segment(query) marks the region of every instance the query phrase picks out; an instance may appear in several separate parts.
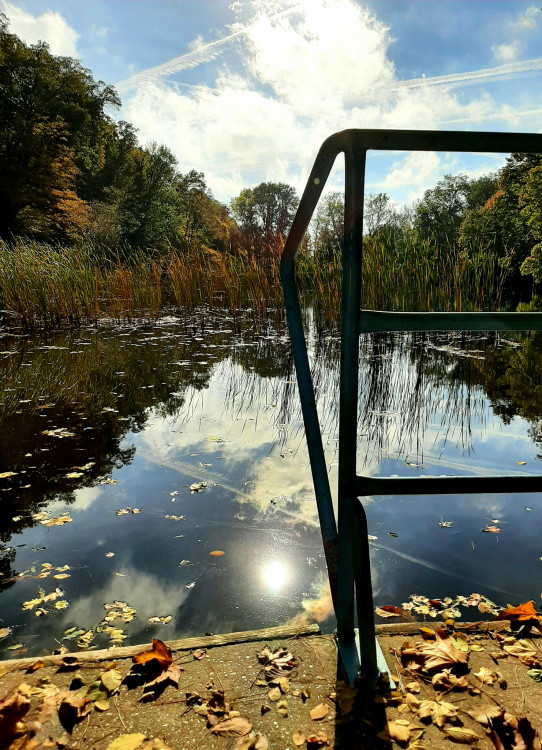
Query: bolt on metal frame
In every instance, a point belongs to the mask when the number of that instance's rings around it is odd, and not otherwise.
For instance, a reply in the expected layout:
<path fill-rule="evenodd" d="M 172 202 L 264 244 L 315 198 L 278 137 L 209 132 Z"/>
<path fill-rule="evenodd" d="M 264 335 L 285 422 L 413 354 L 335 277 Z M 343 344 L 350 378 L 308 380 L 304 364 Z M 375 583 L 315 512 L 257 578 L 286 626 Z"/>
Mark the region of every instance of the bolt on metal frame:
<path fill-rule="evenodd" d="M 446 494 L 532 492 L 542 487 L 542 476 L 522 476 L 409 478 L 359 476 L 356 471 L 359 335 L 363 333 L 391 331 L 542 330 L 542 313 L 393 312 L 360 310 L 365 161 L 368 150 L 519 153 L 542 153 L 542 135 L 515 133 L 349 129 L 332 135 L 320 147 L 281 256 L 281 276 L 326 561 L 337 622 L 337 636 L 341 657 L 349 680 L 353 683 L 356 678 L 369 688 L 376 689 L 383 665 L 375 637 L 370 561 L 366 515 L 359 498 L 376 494 Z M 305 234 L 336 157 L 342 151 L 345 157 L 345 205 L 342 268 L 338 497 L 338 527 L 334 513 L 295 277 L 295 254 Z M 360 637 L 355 634 L 355 613 Z"/>

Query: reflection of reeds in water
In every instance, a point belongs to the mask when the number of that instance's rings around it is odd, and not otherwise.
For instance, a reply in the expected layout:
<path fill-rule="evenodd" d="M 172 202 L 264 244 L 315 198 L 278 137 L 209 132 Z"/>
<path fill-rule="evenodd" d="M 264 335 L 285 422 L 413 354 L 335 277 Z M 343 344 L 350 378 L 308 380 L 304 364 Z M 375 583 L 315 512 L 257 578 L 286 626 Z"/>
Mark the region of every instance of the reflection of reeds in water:
<path fill-rule="evenodd" d="M 70 248 L 40 244 L 34 241 L 17 240 L 13 243 L 0 242 L 0 307 L 7 323 L 14 316 L 26 326 L 43 325 L 52 327 L 66 321 L 73 323 L 105 317 L 121 320 L 137 318 L 156 319 L 164 307 L 173 306 L 186 314 L 203 305 L 228 311 L 235 317 L 248 310 L 252 319 L 262 323 L 276 310 L 282 311 L 282 293 L 279 278 L 280 245 L 260 251 L 257 257 L 241 253 L 225 255 L 202 247 L 182 253 L 172 249 L 166 255 L 130 250 L 107 257 L 91 248 Z M 506 271 L 492 255 L 453 246 L 440 248 L 427 241 L 407 239 L 397 246 L 385 238 L 364 240 L 362 280 L 362 306 L 375 309 L 464 310 L 498 307 Z M 338 253 L 325 254 L 317 247 L 314 253 L 301 252 L 297 264 L 297 273 L 302 301 L 313 308 L 316 320 L 323 326 L 336 325 L 340 296 L 341 259 Z"/>

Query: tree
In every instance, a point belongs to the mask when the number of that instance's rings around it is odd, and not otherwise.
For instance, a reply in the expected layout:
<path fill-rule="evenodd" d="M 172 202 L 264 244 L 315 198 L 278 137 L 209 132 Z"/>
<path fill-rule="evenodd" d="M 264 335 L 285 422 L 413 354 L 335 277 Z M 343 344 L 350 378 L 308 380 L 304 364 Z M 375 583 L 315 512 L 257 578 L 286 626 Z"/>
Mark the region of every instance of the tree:
<path fill-rule="evenodd" d="M 321 259 L 330 260 L 342 251 L 344 228 L 344 197 L 342 193 L 335 191 L 326 194 L 318 205 L 313 224 L 313 246 L 315 254 Z"/>
<path fill-rule="evenodd" d="M 416 205 L 414 227 L 422 237 L 434 239 L 438 245 L 445 245 L 454 242 L 459 233 L 459 229 L 467 208 L 467 199 L 469 188 L 469 181 L 467 176 L 463 174 L 455 175 L 446 174 L 437 184 L 435 188 L 425 191 L 423 199 Z"/>
<path fill-rule="evenodd" d="M 34 234 L 39 237 L 69 238 L 79 233 L 88 220 L 86 208 L 78 193 L 78 186 L 92 170 L 99 169 L 104 134 L 112 121 L 105 113 L 106 107 L 120 103 L 113 89 L 93 79 L 92 75 L 74 59 L 52 55 L 45 43 L 28 46 L 9 31 L 6 17 L 0 14 L 0 174 L 0 199 L 2 206 L 0 221 L 0 237 L 8 237 L 15 233 Z"/>
<path fill-rule="evenodd" d="M 240 195 L 232 200 L 231 205 L 232 212 L 242 233 L 244 247 L 256 255 L 261 256 L 270 251 L 276 251 L 286 237 L 294 217 L 298 202 L 298 198 L 294 188 L 284 183 L 263 182 L 254 188 L 247 188 L 241 191 Z"/>
<path fill-rule="evenodd" d="M 373 237 L 377 234 L 378 230 L 390 224 L 394 216 L 394 208 L 389 197 L 386 193 L 378 193 L 376 194 L 367 194 L 365 198 L 364 213 L 364 221 L 366 233 L 369 237 Z"/>

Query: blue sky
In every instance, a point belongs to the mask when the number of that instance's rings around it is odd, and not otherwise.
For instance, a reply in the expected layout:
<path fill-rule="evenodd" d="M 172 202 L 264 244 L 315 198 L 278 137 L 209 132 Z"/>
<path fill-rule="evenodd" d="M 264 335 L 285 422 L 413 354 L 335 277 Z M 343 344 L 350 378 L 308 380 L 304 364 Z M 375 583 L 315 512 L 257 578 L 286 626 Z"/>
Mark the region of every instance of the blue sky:
<path fill-rule="evenodd" d="M 372 127 L 542 132 L 542 0 L 369 0 L 113 0 L 0 0 L 0 8 L 9 18 L 12 30 L 31 44 L 41 39 L 49 43 L 54 53 L 75 56 L 98 78 L 117 87 L 124 106 L 113 116 L 133 122 L 144 145 L 153 139 L 167 145 L 177 157 L 181 171 L 202 170 L 215 196 L 226 203 L 242 189 L 264 180 L 288 182 L 301 193 L 320 143 L 331 133 L 349 127 Z M 368 162 L 367 191 L 385 191 L 399 203 L 415 201 L 445 173 L 462 171 L 473 176 L 499 168 L 505 157 L 490 155 L 381 153 L 372 155 Z M 343 166 L 339 159 L 330 178 L 329 189 L 341 189 Z"/>

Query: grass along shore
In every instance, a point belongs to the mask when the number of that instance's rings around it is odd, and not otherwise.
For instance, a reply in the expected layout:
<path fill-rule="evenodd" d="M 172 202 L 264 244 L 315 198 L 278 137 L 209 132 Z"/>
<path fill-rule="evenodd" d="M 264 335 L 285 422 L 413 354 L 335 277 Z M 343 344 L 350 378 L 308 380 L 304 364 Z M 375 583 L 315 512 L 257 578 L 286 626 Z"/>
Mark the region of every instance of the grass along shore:
<path fill-rule="evenodd" d="M 10 243 L 0 241 L 0 314 L 5 327 L 52 328 L 109 318 L 116 320 L 157 319 L 164 309 L 189 312 L 203 305 L 229 311 L 233 316 L 249 309 L 253 320 L 261 322 L 267 319 L 269 311 L 283 307 L 279 274 L 280 249 L 270 249 L 261 260 L 241 254 L 225 255 L 204 248 L 184 253 L 173 250 L 163 255 L 141 251 L 105 256 L 91 248 L 55 246 L 20 239 Z M 466 251 L 453 246 L 441 249 L 426 241 L 407 243 L 398 249 L 390 241 L 364 240 L 362 284 L 362 306 L 373 309 L 410 310 L 473 310 L 500 307 L 506 270 L 493 255 L 480 251 Z M 341 265 L 339 252 L 325 252 L 317 247 L 313 253 L 300 254 L 297 265 L 298 284 L 304 304 L 311 305 L 324 323 L 336 323 L 339 312 Z"/>

